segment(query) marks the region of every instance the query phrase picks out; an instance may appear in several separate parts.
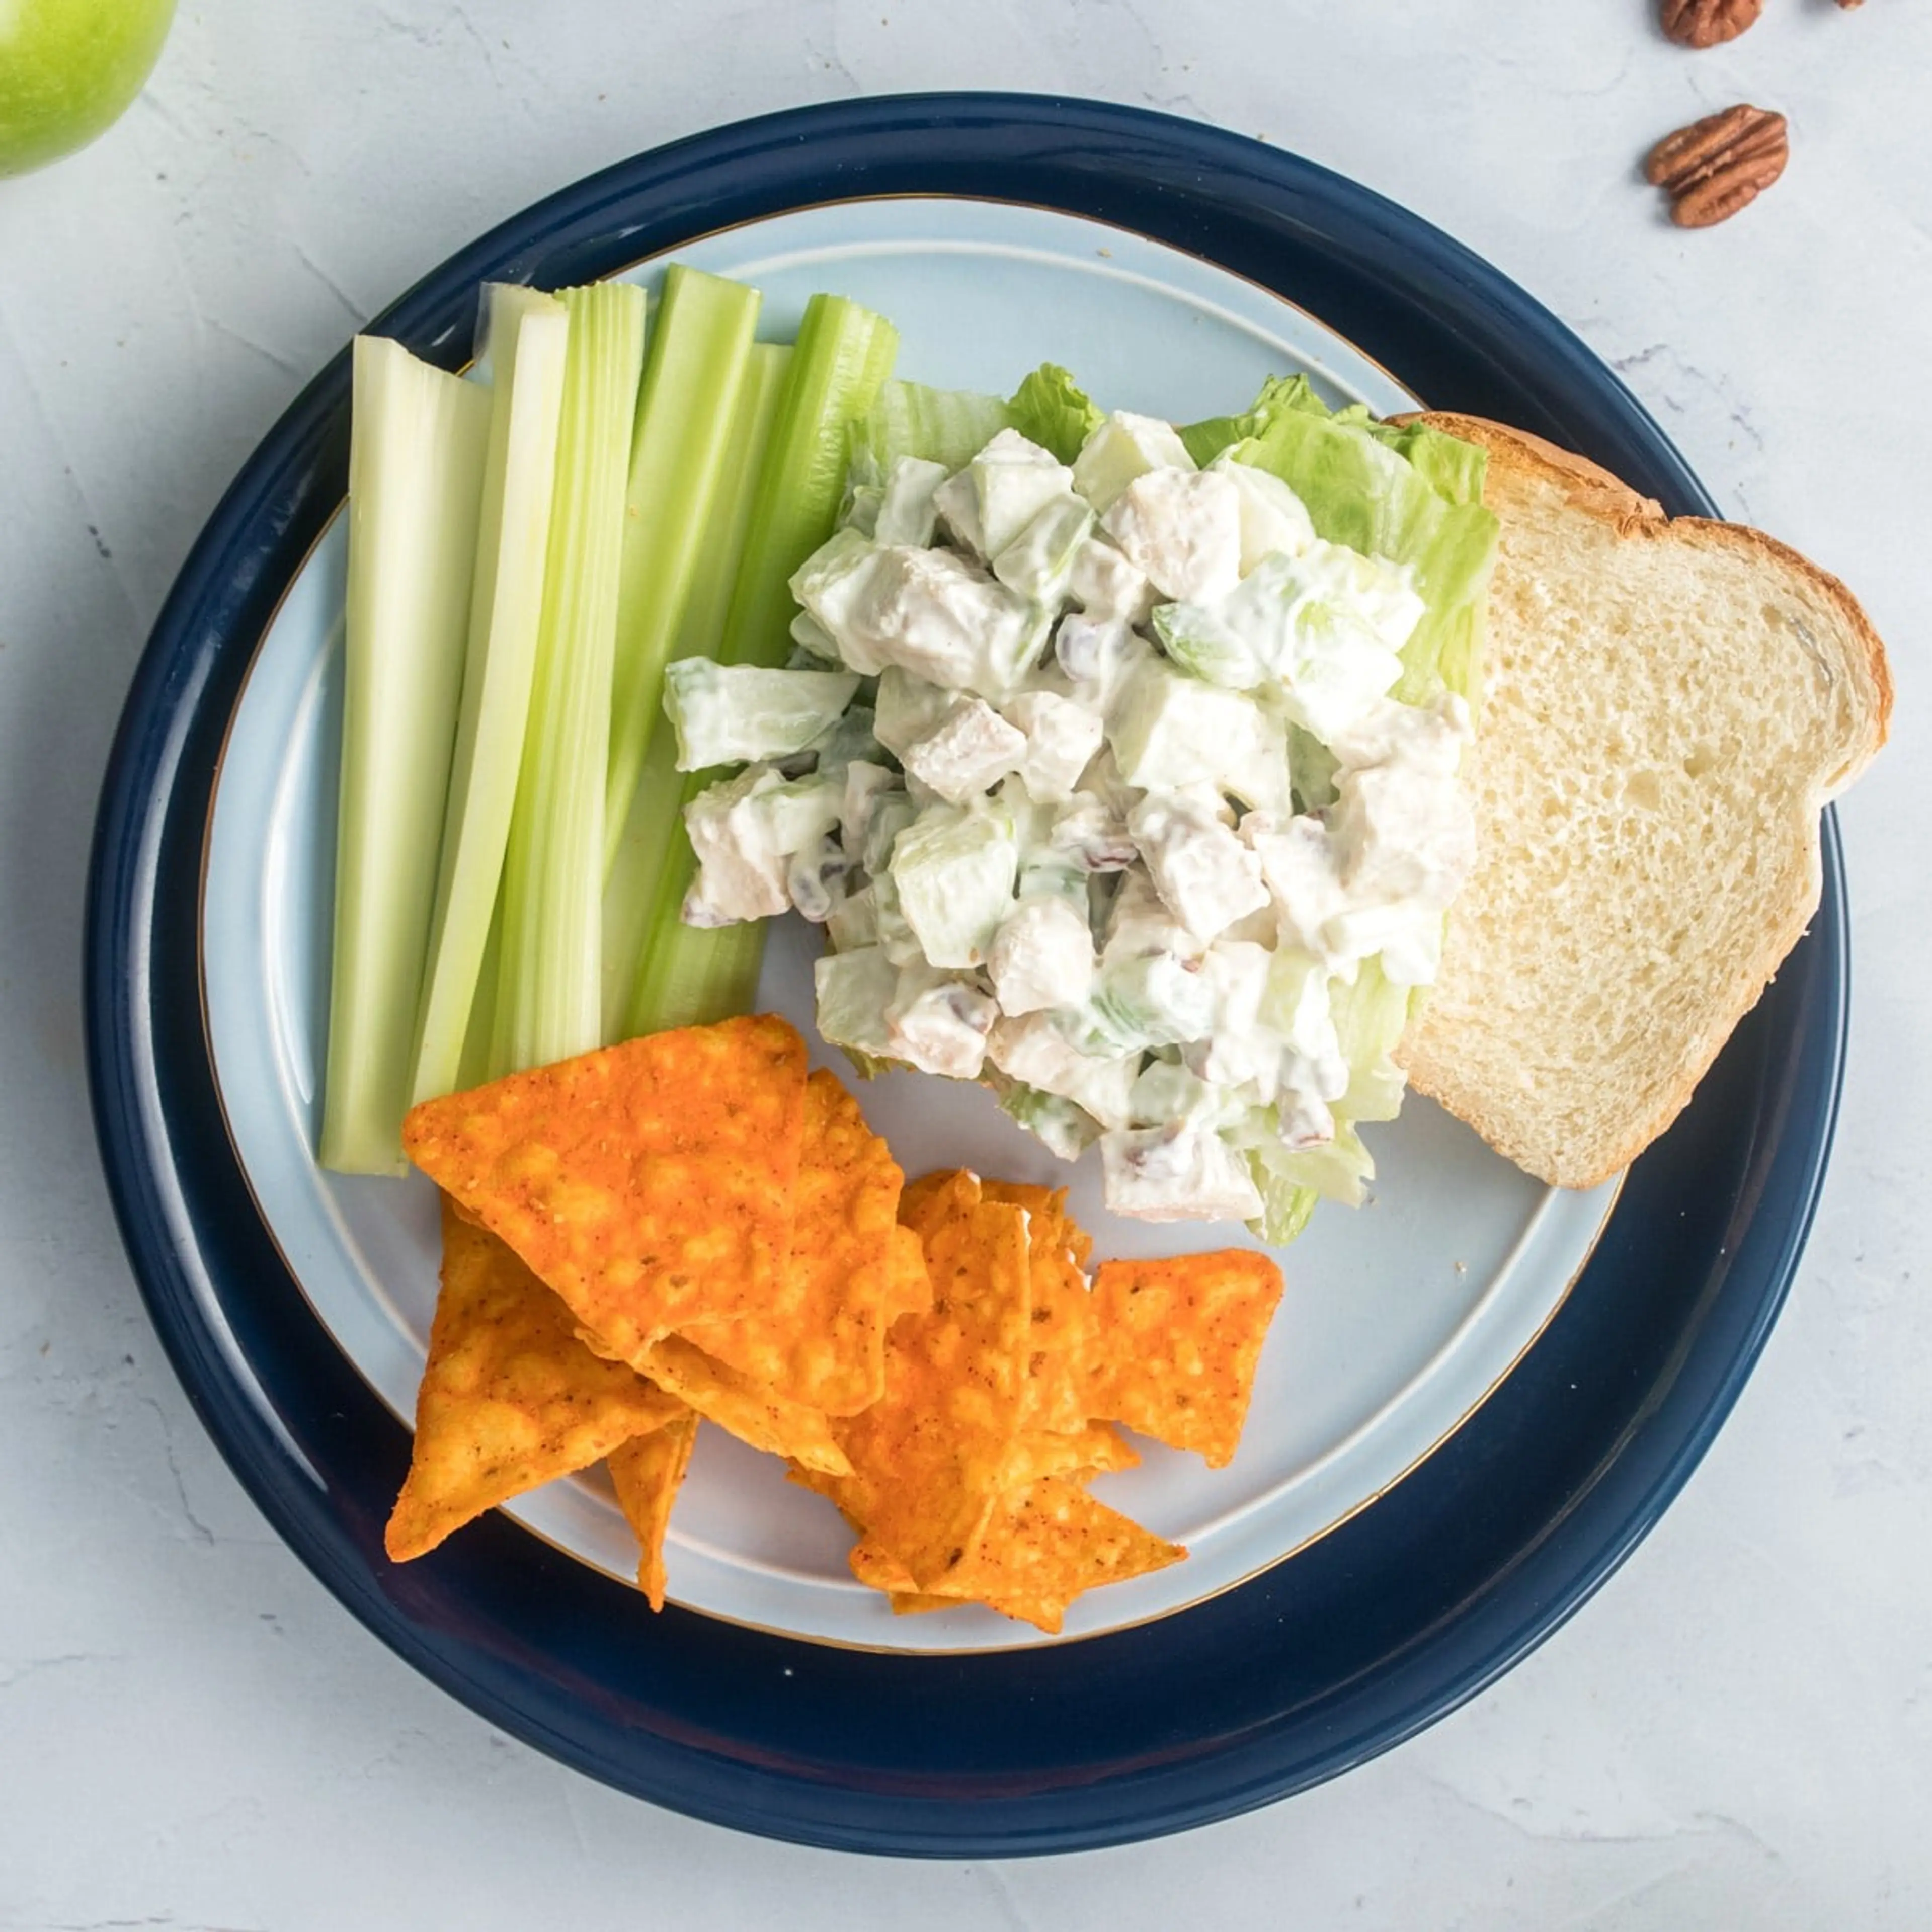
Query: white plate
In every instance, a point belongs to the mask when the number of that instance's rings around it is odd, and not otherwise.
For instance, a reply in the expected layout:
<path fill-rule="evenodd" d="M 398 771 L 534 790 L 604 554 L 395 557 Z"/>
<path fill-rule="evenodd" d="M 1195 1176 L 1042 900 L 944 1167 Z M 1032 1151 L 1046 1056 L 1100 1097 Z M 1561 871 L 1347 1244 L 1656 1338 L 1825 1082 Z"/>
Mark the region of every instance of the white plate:
<path fill-rule="evenodd" d="M 1381 1170 L 1371 1204 L 1357 1212 L 1325 1204 L 1283 1259 L 1288 1286 L 1263 1357 L 1245 1440 L 1226 1471 L 1144 1442 L 1141 1468 L 1096 1481 L 1095 1493 L 1191 1550 L 1187 1562 L 1083 1598 L 1068 1616 L 1070 1638 L 1148 1621 L 1222 1591 L 1344 1521 L 1429 1454 L 1503 1378 L 1557 1307 L 1607 1217 L 1616 1184 L 1583 1196 L 1542 1188 L 1429 1104 L 1412 1099 L 1399 1122 L 1367 1130 Z M 323 1325 L 396 1414 L 411 1418 L 436 1294 L 436 1207 L 428 1184 L 328 1175 L 312 1160 L 325 1016 L 346 530 L 338 516 L 291 588 L 252 665 L 217 784 L 202 908 L 208 1016 L 215 1070 L 237 1152 L 267 1221 Z M 1101 403 L 1187 420 L 1244 405 L 1266 376 L 1304 370 L 1331 401 L 1361 400 L 1382 414 L 1417 404 L 1384 371 L 1292 305 L 1221 269 L 1120 231 L 1048 212 L 914 198 L 807 211 L 722 232 L 677 251 L 680 260 L 753 282 L 766 292 L 765 333 L 788 338 L 811 292 L 830 289 L 877 308 L 901 329 L 899 374 L 936 385 L 1008 392 L 1041 360 L 1064 362 Z M 670 1598 L 692 1610 L 828 1642 L 922 1651 L 989 1649 L 1048 1640 L 978 1609 L 898 1619 L 845 1569 L 849 1535 L 831 1506 L 784 1482 L 779 1464 L 707 1428 L 676 1509 L 667 1550 Z M 1148 1228 L 1103 1213 L 1092 1159 L 1064 1168 L 976 1090 L 898 1073 L 859 1089 L 866 1114 L 910 1174 L 963 1164 L 999 1177 L 1066 1184 L 1102 1258 L 1247 1240 L 1238 1228 Z M 536 1534 L 617 1576 L 634 1574 L 635 1546 L 599 1474 L 549 1484 L 510 1510 Z M 814 932 L 794 920 L 773 931 L 760 1001 L 810 1029 Z"/>

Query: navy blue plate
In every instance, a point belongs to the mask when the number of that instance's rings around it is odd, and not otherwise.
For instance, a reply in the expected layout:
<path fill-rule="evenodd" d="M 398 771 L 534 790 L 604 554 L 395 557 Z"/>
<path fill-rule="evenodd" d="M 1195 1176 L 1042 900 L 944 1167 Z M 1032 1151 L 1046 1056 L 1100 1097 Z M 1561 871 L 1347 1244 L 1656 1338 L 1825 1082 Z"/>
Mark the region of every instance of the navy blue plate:
<path fill-rule="evenodd" d="M 1675 1127 L 1634 1169 L 1594 1258 L 1531 1354 L 1458 1433 L 1385 1497 L 1292 1560 L 1230 1593 L 1157 1623 L 1066 1646 L 982 1655 L 878 1655 L 769 1636 L 674 1609 L 652 1620 L 636 1595 L 492 1515 L 425 1563 L 396 1569 L 382 1557 L 380 1532 L 408 1459 L 406 1436 L 317 1324 L 257 1214 L 224 1130 L 202 1022 L 197 889 L 218 754 L 255 642 L 345 488 L 349 382 L 346 354 L 332 362 L 273 430 L 224 500 L 182 572 L 134 680 L 104 785 L 90 880 L 86 982 L 90 1078 L 100 1145 L 122 1228 L 157 1328 L 200 1417 L 254 1498 L 306 1564 L 383 1641 L 494 1724 L 611 1785 L 721 1823 L 818 1844 L 883 1852 L 970 1856 L 1072 1850 L 1182 1829 L 1275 1799 L 1349 1768 L 1424 1727 L 1504 1671 L 1584 1601 L 1657 1519 L 1720 1426 L 1776 1317 L 1810 1221 L 1835 1118 L 1848 992 L 1845 914 L 1836 825 L 1827 814 L 1825 898 L 1820 916 Z M 1255 279 L 1318 315 L 1434 404 L 1508 421 L 1587 454 L 1678 513 L 1714 514 L 1711 502 L 1655 424 L 1586 346 L 1520 290 L 1449 238 L 1369 191 L 1274 148 L 1168 117 L 1076 100 L 954 94 L 833 104 L 744 123 L 631 160 L 550 199 L 453 258 L 371 326 L 450 367 L 464 359 L 480 281 L 582 282 L 724 226 L 822 202 L 901 194 L 958 194 L 1046 206 L 1135 230 Z"/>

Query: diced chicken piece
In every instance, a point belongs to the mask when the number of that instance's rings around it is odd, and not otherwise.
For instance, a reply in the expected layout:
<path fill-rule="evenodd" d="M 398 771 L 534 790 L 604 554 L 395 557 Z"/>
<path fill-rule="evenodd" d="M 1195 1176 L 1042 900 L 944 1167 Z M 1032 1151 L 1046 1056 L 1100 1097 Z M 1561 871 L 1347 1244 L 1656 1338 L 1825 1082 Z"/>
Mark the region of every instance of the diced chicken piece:
<path fill-rule="evenodd" d="M 1366 710 L 1345 733 L 1339 734 L 1330 746 L 1343 769 L 1358 769 L 1400 761 L 1415 769 L 1445 776 L 1455 774 L 1472 734 L 1469 707 L 1458 694 L 1447 692 L 1432 706 L 1413 706 L 1385 697 Z"/>
<path fill-rule="evenodd" d="M 1405 761 L 1344 771 L 1337 781 L 1338 798 L 1328 819 L 1343 887 L 1352 901 L 1386 904 L 1400 902 L 1440 912 L 1447 907 L 1474 862 L 1474 835 L 1473 814 L 1453 774 Z"/>
<path fill-rule="evenodd" d="M 1195 960 L 1205 952 L 1206 945 L 1176 920 L 1144 871 L 1130 871 L 1123 877 L 1108 911 L 1103 934 L 1102 959 L 1108 966 L 1150 952 L 1169 952 Z"/>
<path fill-rule="evenodd" d="M 1002 778 L 1020 769 L 1029 749 L 1028 736 L 979 698 L 957 702 L 935 731 L 908 746 L 902 754 L 907 772 L 951 803 L 961 804 L 990 790 Z"/>
<path fill-rule="evenodd" d="M 988 1055 L 997 1068 L 1012 1078 L 1040 1091 L 1058 1095 L 1076 1102 L 1105 1126 L 1124 1127 L 1130 1119 L 1130 1097 L 1139 1064 L 1138 1054 L 1113 1056 L 1090 1055 L 1078 1052 L 1043 1012 L 1016 1018 L 1002 1018 L 994 1024 L 988 1043 Z"/>
<path fill-rule="evenodd" d="M 880 797 L 897 789 L 897 776 L 884 766 L 862 760 L 846 765 L 840 804 L 839 832 L 842 848 L 855 864 L 860 862 L 866 849 L 870 826 Z"/>
<path fill-rule="evenodd" d="M 982 559 L 996 556 L 1016 538 L 1049 500 L 1071 494 L 1073 472 L 1048 452 L 1012 429 L 1003 430 L 962 470 L 935 492 L 938 512 L 957 542 Z"/>
<path fill-rule="evenodd" d="M 1124 872 L 1133 863 L 1138 854 L 1123 818 L 1090 793 L 1075 792 L 1065 808 L 1055 817 L 1048 837 L 1052 850 L 1065 855 L 1069 862 L 1086 874 L 1112 874 Z"/>
<path fill-rule="evenodd" d="M 1105 514 L 1104 526 L 1132 563 L 1166 600 L 1205 602 L 1224 596 L 1240 581 L 1241 553 L 1240 495 L 1236 486 L 1223 472 L 1162 469 L 1149 471 L 1132 482 Z"/>
<path fill-rule="evenodd" d="M 1264 813 L 1251 813 L 1240 827 L 1240 836 L 1254 850 L 1260 862 L 1264 879 L 1281 916 L 1284 939 L 1332 964 L 1328 927 L 1346 908 L 1348 898 L 1341 881 L 1338 854 L 1326 824 L 1316 818 L 1302 814 L 1282 824 Z"/>
<path fill-rule="evenodd" d="M 1192 1043 L 1183 1051 L 1185 1061 L 1201 1078 L 1217 1088 L 1251 1088 L 1263 1103 L 1274 1100 L 1280 1082 L 1285 1042 L 1261 1018 L 1261 1007 L 1269 987 L 1272 955 L 1267 947 L 1247 942 L 1223 940 L 1211 947 L 1202 962 L 1202 971 L 1214 990 L 1215 1005 L 1212 1028 L 1204 1040 Z"/>
<path fill-rule="evenodd" d="M 897 992 L 886 1010 L 887 1052 L 922 1071 L 964 1080 L 977 1079 L 985 1060 L 988 1038 L 998 1014 L 994 1000 L 966 982 L 913 966 L 901 971 Z"/>
<path fill-rule="evenodd" d="M 1077 1007 L 1084 1003 L 1092 990 L 1096 968 L 1090 930 L 1084 914 L 1064 898 L 1023 900 L 1000 925 L 989 951 L 988 966 L 1000 1008 L 1006 1015 L 1021 1016 L 1052 1009 Z"/>
<path fill-rule="evenodd" d="M 710 787 L 685 808 L 684 819 L 700 869 L 681 913 L 688 924 L 712 927 L 777 915 L 789 908 L 790 862 L 796 854 L 816 847 L 837 824 L 842 785 L 811 778 L 787 784 L 769 765 L 754 765 L 736 778 Z"/>
<path fill-rule="evenodd" d="M 1004 718 L 1025 736 L 1025 751 L 1019 770 L 1030 796 L 1038 802 L 1058 803 L 1071 799 L 1082 775 L 1103 742 L 1104 728 L 1100 716 L 1081 704 L 1051 692 L 1037 692 L 1022 694 L 1005 706 Z"/>
<path fill-rule="evenodd" d="M 1264 1206 L 1244 1160 L 1209 1128 L 1185 1120 L 1163 1126 L 1110 1131 L 1101 1138 L 1105 1204 L 1111 1212 L 1155 1222 L 1195 1219 L 1253 1220 L 1260 1216 Z"/>
<path fill-rule="evenodd" d="M 1348 1090 L 1351 1072 L 1341 1048 L 1332 1014 L 1328 974 L 1318 960 L 1298 951 L 1278 951 L 1270 961 L 1267 995 L 1268 1018 L 1279 1033 L 1282 1052 L 1279 1084 L 1288 1094 L 1303 1096 L 1324 1103 L 1339 1100 Z"/>
<path fill-rule="evenodd" d="M 1269 894 L 1256 854 L 1236 835 L 1219 793 L 1204 787 L 1186 790 L 1150 793 L 1130 812 L 1127 825 L 1162 900 L 1181 926 L 1201 940 L 1211 941 L 1232 923 L 1268 904 Z"/>
<path fill-rule="evenodd" d="M 1029 603 L 958 554 L 940 549 L 863 547 L 862 555 L 847 550 L 820 564 L 840 542 L 836 537 L 792 580 L 795 594 L 836 640 L 842 661 L 851 670 L 872 676 L 896 664 L 936 686 L 1000 698 L 1010 691 L 1046 644 L 1045 629 Z"/>
<path fill-rule="evenodd" d="M 1297 554 L 1316 542 L 1316 532 L 1306 506 L 1282 479 L 1256 466 L 1238 460 L 1231 450 L 1221 452 L 1208 466 L 1212 471 L 1228 476 L 1239 494 L 1241 540 L 1240 572 L 1244 577 L 1268 555 Z"/>
<path fill-rule="evenodd" d="M 788 908 L 786 855 L 776 849 L 756 800 L 783 782 L 769 766 L 752 766 L 737 778 L 710 787 L 684 808 L 685 823 L 698 864 L 698 873 L 680 914 L 686 924 L 708 928 L 776 916 Z"/>

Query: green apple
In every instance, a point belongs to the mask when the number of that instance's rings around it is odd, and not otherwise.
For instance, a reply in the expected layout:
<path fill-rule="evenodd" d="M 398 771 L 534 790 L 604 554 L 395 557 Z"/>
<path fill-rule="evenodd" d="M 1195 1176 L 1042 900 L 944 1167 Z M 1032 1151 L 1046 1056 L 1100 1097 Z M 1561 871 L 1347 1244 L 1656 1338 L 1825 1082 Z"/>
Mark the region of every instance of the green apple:
<path fill-rule="evenodd" d="M 155 63 L 173 16 L 175 0 L 0 0 L 0 176 L 22 173 L 72 152 L 104 132 L 132 102 Z"/>

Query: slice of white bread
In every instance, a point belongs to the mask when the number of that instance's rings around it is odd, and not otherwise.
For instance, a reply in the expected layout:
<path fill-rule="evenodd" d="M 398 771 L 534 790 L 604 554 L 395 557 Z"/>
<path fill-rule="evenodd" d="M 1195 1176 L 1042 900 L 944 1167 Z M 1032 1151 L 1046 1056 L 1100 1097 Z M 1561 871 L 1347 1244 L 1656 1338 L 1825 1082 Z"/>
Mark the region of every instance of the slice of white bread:
<path fill-rule="evenodd" d="M 1432 414 L 1423 419 L 1487 449 L 1486 500 L 1502 520 L 1471 784 L 1480 838 L 1477 868 L 1452 908 L 1440 976 L 1400 1049 L 1410 1078 L 1522 1168 L 1554 1184 L 1587 1188 L 1614 1174 L 1665 1130 L 1806 927 L 1821 894 L 1820 809 L 1860 772 L 1885 741 L 1892 692 L 1882 645 L 1846 588 L 1775 541 L 1741 526 L 1664 514 L 1604 471 L 1550 445 L 1473 418 Z"/>

